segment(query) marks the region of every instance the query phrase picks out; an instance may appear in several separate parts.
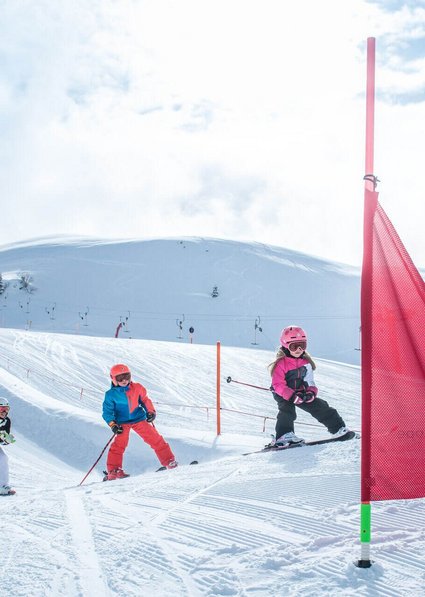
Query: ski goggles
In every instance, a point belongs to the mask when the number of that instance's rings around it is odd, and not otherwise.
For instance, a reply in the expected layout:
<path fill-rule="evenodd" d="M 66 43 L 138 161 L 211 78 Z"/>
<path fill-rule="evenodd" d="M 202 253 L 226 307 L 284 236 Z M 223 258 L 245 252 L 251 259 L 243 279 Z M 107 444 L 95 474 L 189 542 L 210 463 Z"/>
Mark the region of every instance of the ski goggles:
<path fill-rule="evenodd" d="M 115 376 L 115 380 L 118 382 L 129 381 L 131 378 L 131 373 L 123 373 Z"/>
<path fill-rule="evenodd" d="M 304 351 L 306 348 L 307 344 L 305 341 L 302 341 L 298 342 L 293 342 L 288 345 L 288 347 L 291 352 L 295 352 L 299 349 L 301 349 Z"/>

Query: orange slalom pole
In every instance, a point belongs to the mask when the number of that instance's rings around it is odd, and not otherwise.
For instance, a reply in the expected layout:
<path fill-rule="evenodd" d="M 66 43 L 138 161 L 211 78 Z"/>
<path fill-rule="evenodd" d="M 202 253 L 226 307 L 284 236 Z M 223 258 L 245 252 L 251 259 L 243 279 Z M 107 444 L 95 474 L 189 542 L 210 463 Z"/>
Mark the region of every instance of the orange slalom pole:
<path fill-rule="evenodd" d="M 216 391 L 216 400 L 217 422 L 217 436 L 221 434 L 221 415 L 220 392 L 220 372 L 221 364 L 220 347 L 220 343 L 221 342 L 217 341 L 217 368 Z"/>

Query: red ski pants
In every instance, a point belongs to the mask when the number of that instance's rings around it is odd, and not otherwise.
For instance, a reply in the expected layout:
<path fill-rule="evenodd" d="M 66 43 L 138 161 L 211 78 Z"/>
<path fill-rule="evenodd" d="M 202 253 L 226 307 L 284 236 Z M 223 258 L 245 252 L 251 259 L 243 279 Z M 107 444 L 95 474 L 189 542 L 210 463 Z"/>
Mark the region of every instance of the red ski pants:
<path fill-rule="evenodd" d="M 132 424 L 122 424 L 123 433 L 116 435 L 109 450 L 107 458 L 107 468 L 108 472 L 117 468 L 122 468 L 123 456 L 128 444 L 130 431 L 132 429 L 154 450 L 162 466 L 166 466 L 175 459 L 174 455 L 169 445 L 153 426 L 145 420 Z"/>

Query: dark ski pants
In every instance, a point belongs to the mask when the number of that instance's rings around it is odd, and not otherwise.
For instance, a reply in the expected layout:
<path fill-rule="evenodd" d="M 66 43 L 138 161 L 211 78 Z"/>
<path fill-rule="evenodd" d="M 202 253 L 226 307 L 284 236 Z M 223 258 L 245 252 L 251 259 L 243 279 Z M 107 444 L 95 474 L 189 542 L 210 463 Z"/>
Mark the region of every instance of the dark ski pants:
<path fill-rule="evenodd" d="M 330 407 L 324 399 L 317 398 L 309 404 L 305 403 L 295 406 L 292 398 L 288 401 L 275 393 L 273 393 L 274 398 L 278 404 L 279 410 L 277 417 L 276 428 L 276 439 L 288 432 L 294 432 L 294 423 L 297 417 L 296 408 L 300 409 L 311 414 L 314 418 L 325 426 L 331 434 L 335 433 L 346 424 L 335 408 Z"/>

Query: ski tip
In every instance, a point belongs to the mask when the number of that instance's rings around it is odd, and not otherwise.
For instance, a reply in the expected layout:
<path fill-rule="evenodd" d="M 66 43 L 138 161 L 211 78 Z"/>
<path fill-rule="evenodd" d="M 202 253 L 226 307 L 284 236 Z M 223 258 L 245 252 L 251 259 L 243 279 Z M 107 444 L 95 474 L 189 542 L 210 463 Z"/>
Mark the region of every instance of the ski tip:
<path fill-rule="evenodd" d="M 157 471 L 154 472 L 164 471 L 162 470 L 167 470 L 168 467 L 164 466 L 162 466 L 155 470 Z M 194 465 L 198 464 L 198 461 L 196 460 L 194 460 L 190 462 L 189 465 Z M 173 468 L 177 468 L 177 465 L 176 467 L 172 467 L 171 471 Z"/>

